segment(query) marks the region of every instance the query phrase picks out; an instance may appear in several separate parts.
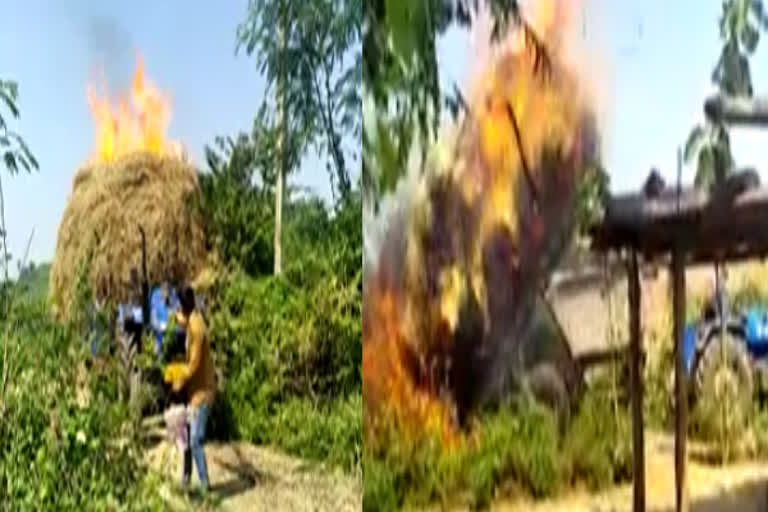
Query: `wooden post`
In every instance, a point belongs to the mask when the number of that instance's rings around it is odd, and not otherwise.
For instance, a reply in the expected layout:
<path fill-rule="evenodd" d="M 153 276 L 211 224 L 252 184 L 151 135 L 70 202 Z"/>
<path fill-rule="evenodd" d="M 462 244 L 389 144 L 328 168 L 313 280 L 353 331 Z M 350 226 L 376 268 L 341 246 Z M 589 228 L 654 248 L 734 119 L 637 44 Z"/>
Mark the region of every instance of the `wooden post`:
<path fill-rule="evenodd" d="M 684 252 L 682 247 L 678 245 L 673 251 L 672 258 L 673 300 L 673 326 L 675 345 L 675 407 L 676 411 L 675 434 L 675 473 L 676 495 L 676 511 L 681 512 L 688 512 L 688 501 L 686 475 L 687 457 L 686 435 L 687 431 L 687 412 L 688 398 L 684 356 L 682 348 L 683 344 L 683 327 L 685 320 L 685 303 L 686 299 L 685 286 L 685 271 Z"/>
<path fill-rule="evenodd" d="M 632 250 L 628 270 L 628 284 L 630 323 L 630 366 L 633 452 L 633 512 L 645 512 L 645 478 L 644 445 L 643 394 L 640 363 L 641 357 L 641 336 L 640 327 L 641 293 L 637 252 Z"/>

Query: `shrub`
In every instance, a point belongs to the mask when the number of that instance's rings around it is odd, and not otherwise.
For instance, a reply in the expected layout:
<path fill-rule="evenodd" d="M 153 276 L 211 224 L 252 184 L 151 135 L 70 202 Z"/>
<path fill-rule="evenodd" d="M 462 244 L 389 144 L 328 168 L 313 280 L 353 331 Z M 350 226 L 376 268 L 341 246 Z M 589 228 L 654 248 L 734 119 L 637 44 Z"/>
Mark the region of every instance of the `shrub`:
<path fill-rule="evenodd" d="M 628 411 L 613 400 L 605 388 L 595 388 L 588 391 L 564 437 L 560 437 L 554 416 L 550 411 L 523 397 L 478 415 L 469 433 L 461 434 L 458 442 L 446 444 L 440 436 L 427 433 L 415 438 L 412 432 L 401 432 L 395 424 L 378 431 L 375 439 L 366 436 L 363 458 L 365 510 L 396 510 L 405 505 L 424 505 L 436 500 L 446 504 L 451 500 L 459 499 L 472 507 L 484 507 L 501 494 L 523 495 L 538 498 L 554 495 L 563 488 L 582 482 L 592 489 L 598 489 L 631 478 L 631 452 Z"/>
<path fill-rule="evenodd" d="M 0 508 L 23 509 L 78 509 L 101 510 L 111 509 L 150 510 L 162 508 L 162 504 L 144 484 L 145 469 L 140 466 L 135 432 L 131 428 L 128 408 L 117 399 L 117 386 L 112 371 L 101 377 L 93 376 L 80 383 L 76 372 L 85 356 L 85 347 L 75 331 L 53 324 L 43 302 L 25 304 L 16 308 L 7 325 L 14 326 L 3 333 L 8 339 L 8 358 L 1 362 L 8 372 L 8 386 L 0 430 Z M 78 399 L 78 385 L 87 386 L 87 403 Z"/>
<path fill-rule="evenodd" d="M 361 400 L 361 347 L 360 302 L 356 290 L 344 285 L 331 275 L 308 291 L 293 286 L 284 279 L 271 277 L 255 280 L 241 274 L 235 274 L 228 280 L 216 311 L 211 318 L 211 335 L 218 362 L 224 376 L 221 401 L 237 421 L 230 424 L 234 432 L 218 431 L 221 436 L 232 435 L 258 443 L 275 443 L 294 454 L 338 463 L 349 469 L 359 466 L 362 437 Z"/>
<path fill-rule="evenodd" d="M 564 440 L 564 478 L 571 483 L 582 481 L 593 491 L 630 478 L 632 465 L 631 434 L 629 415 L 626 406 L 615 401 L 608 390 L 592 391 L 586 394 Z"/>

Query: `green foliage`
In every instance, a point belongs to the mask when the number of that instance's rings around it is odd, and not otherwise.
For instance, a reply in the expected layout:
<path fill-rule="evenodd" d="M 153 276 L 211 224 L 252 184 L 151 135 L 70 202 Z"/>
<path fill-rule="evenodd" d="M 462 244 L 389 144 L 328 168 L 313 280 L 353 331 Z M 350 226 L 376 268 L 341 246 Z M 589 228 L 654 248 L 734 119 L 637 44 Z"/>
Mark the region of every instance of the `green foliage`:
<path fill-rule="evenodd" d="M 632 453 L 631 448 L 631 433 L 629 415 L 626 409 L 612 398 L 608 390 L 601 392 L 594 391 L 587 394 L 580 406 L 580 410 L 569 430 L 564 441 L 565 476 L 573 481 L 583 480 L 591 490 L 597 490 L 631 478 Z M 614 404 L 617 408 L 611 411 L 610 404 Z"/>
<path fill-rule="evenodd" d="M 731 151 L 730 137 L 727 129 L 724 125 L 709 122 L 703 125 L 699 125 L 694 128 L 685 144 L 683 157 L 686 162 L 690 163 L 696 160 L 697 168 L 695 179 L 695 186 L 705 188 L 710 187 L 723 182 L 726 177 L 733 169 L 735 164 Z"/>
<path fill-rule="evenodd" d="M 712 74 L 712 80 L 723 93 L 736 96 L 751 96 L 753 92 L 748 58 L 754 54 L 758 44 L 761 30 L 768 30 L 768 17 L 764 9 L 762 0 L 727 0 L 723 2 L 722 13 L 719 23 L 720 36 L 723 42 L 723 46 L 719 60 Z"/>
<path fill-rule="evenodd" d="M 758 43 L 761 30 L 768 30 L 768 17 L 765 12 L 762 0 L 725 0 L 721 17 L 719 21 L 719 33 L 723 44 L 720 56 L 710 78 L 722 94 L 731 96 L 752 97 L 753 91 L 748 58 L 753 55 Z M 684 158 L 687 163 L 696 161 L 697 167 L 695 182 L 696 187 L 711 187 L 722 182 L 727 174 L 733 170 L 734 164 L 728 131 L 724 124 L 707 121 L 704 125 L 696 125 L 689 135 L 685 145 Z"/>
<path fill-rule="evenodd" d="M 30 172 L 38 169 L 39 164 L 20 135 L 9 128 L 8 121 L 0 108 L 0 149 L 5 167 L 11 174 L 15 174 L 21 169 Z M 18 96 L 18 86 L 16 82 L 0 79 L 0 102 L 10 113 L 12 118 L 17 119 L 21 116 L 17 106 Z"/>
<path fill-rule="evenodd" d="M 19 297 L 32 302 L 36 302 L 47 299 L 50 268 L 50 263 L 37 264 L 32 263 L 22 268 L 16 281 L 18 288 L 17 294 Z"/>
<path fill-rule="evenodd" d="M 211 318 L 211 330 L 217 361 L 225 376 L 223 392 L 237 422 L 235 436 L 257 443 L 273 443 L 295 454 L 341 464 L 348 469 L 357 468 L 361 443 L 361 364 L 362 342 L 359 293 L 356 288 L 342 285 L 335 276 L 329 276 L 307 291 L 290 285 L 282 278 L 268 277 L 255 281 L 243 276 L 233 276 L 227 285 L 218 310 Z"/>
<path fill-rule="evenodd" d="M 311 2 L 292 0 L 249 0 L 247 19 L 237 27 L 237 48 L 244 48 L 247 54 L 256 56 L 257 64 L 265 75 L 269 86 L 277 85 L 277 94 L 282 95 L 286 119 L 293 120 L 306 136 L 306 141 L 314 144 L 330 158 L 327 165 L 332 180 L 341 197 L 345 197 L 351 191 L 350 170 L 342 143 L 345 134 L 359 139 L 361 131 L 361 94 L 362 68 L 361 35 L 362 2 L 354 0 L 318 0 Z M 356 161 L 358 147 L 348 148 Z"/>
<path fill-rule="evenodd" d="M 201 207 L 207 220 L 206 225 L 208 237 L 224 261 L 237 263 L 246 273 L 255 276 L 271 273 L 273 242 L 273 206 L 272 195 L 266 184 L 272 179 L 267 170 L 274 167 L 263 155 L 259 146 L 263 141 L 241 133 L 237 139 L 219 137 L 215 141 L 219 151 L 206 147 L 206 157 L 210 172 L 199 175 L 202 194 Z"/>
<path fill-rule="evenodd" d="M 608 174 L 600 164 L 588 165 L 577 190 L 576 207 L 575 215 L 577 228 L 580 234 L 585 235 L 588 229 L 601 220 L 604 212 L 605 203 L 609 196 L 610 192 L 610 178 Z"/>
<path fill-rule="evenodd" d="M 144 476 L 148 472 L 139 463 L 139 447 L 129 426 L 127 408 L 116 398 L 117 388 L 115 380 L 109 372 L 101 376 L 92 375 L 83 383 L 78 384 L 77 373 L 85 356 L 77 332 L 52 323 L 44 302 L 25 302 L 13 309 L 12 328 L 3 334 L 9 337 L 8 359 L 0 361 L 4 366 L 9 364 L 8 387 L 0 428 L 0 508 L 17 510 L 34 509 L 79 510 L 155 510 L 163 508 L 154 489 L 144 487 Z M 90 397 L 86 404 L 78 399 L 78 393 L 86 392 Z"/>
<path fill-rule="evenodd" d="M 574 483 L 583 482 L 595 490 L 630 478 L 631 460 L 628 411 L 624 408 L 611 409 L 613 402 L 603 389 L 593 389 L 588 392 L 574 420 L 563 438 L 559 436 L 555 420 L 550 411 L 522 397 L 491 411 L 481 414 L 473 426 L 473 432 L 457 446 L 446 446 L 441 438 L 427 437 L 413 441 L 393 427 L 389 434 L 366 440 L 363 454 L 364 476 L 364 510 L 398 510 L 404 505 L 424 505 L 437 500 L 445 505 L 459 497 L 472 507 L 487 507 L 494 498 L 502 494 L 525 495 L 536 497 L 551 496 Z"/>
<path fill-rule="evenodd" d="M 223 262 L 232 270 L 220 283 L 210 311 L 209 331 L 217 365 L 223 374 L 222 391 L 217 401 L 212 430 L 218 438 L 235 437 L 259 443 L 275 444 L 294 454 L 339 465 L 349 470 L 359 470 L 362 446 L 361 389 L 362 383 L 361 272 L 362 246 L 360 192 L 354 190 L 330 212 L 320 200 L 310 197 L 289 201 L 286 207 L 289 221 L 285 226 L 285 248 L 288 263 L 283 276 L 247 275 L 238 252 L 218 250 L 228 258 Z M 233 225 L 248 221 L 234 207 L 221 215 Z M 268 204 L 270 199 L 256 196 L 250 201 Z M 271 247 L 261 249 L 267 262 Z M 224 179 L 218 174 L 212 181 Z"/>

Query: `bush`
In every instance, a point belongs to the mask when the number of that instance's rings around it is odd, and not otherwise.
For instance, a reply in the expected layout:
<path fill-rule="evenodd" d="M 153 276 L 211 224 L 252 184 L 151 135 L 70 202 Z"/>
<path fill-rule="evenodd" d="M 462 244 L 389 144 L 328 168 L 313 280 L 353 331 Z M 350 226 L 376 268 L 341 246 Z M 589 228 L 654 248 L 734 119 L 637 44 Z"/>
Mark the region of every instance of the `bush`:
<path fill-rule="evenodd" d="M 521 494 L 537 498 L 556 494 L 560 489 L 583 482 L 595 490 L 631 478 L 631 452 L 628 415 L 625 407 L 612 408 L 613 401 L 601 390 L 589 390 L 564 438 L 560 438 L 554 417 L 550 411 L 526 399 L 520 399 L 478 416 L 470 434 L 462 434 L 458 442 L 446 444 L 439 435 L 428 435 L 414 439 L 411 432 L 399 432 L 395 426 L 377 433 L 376 439 L 367 436 L 364 446 L 364 510 L 397 510 L 405 504 L 423 505 L 436 500 L 445 504 L 452 499 L 459 499 L 474 507 L 485 507 L 499 494 Z"/>
<path fill-rule="evenodd" d="M 211 317 L 211 334 L 218 364 L 224 375 L 222 398 L 236 420 L 230 425 L 236 432 L 219 432 L 260 443 L 274 443 L 294 454 L 338 463 L 349 469 L 359 466 L 362 437 L 361 366 L 362 340 L 360 318 L 360 300 L 356 290 L 340 282 L 332 276 L 324 279 L 309 291 L 295 287 L 282 278 L 271 277 L 254 280 L 242 274 L 235 274 L 228 279 L 216 311 Z"/>
<path fill-rule="evenodd" d="M 223 277 L 212 292 L 208 321 L 211 344 L 221 381 L 210 429 L 211 436 L 220 439 L 237 438 L 257 443 L 272 443 L 296 455 L 339 465 L 351 471 L 359 471 L 362 454 L 362 329 L 361 324 L 362 280 L 362 197 L 358 189 L 337 203 L 331 211 L 316 197 L 295 198 L 288 195 L 284 204 L 282 241 L 283 276 L 272 277 L 274 215 L 271 164 L 259 156 L 257 138 L 242 136 L 236 139 L 217 139 L 216 148 L 205 151 L 211 173 L 201 174 L 202 199 L 198 206 L 202 208 L 210 240 L 224 268 Z"/>
<path fill-rule="evenodd" d="M 222 379 L 211 431 L 220 439 L 238 438 L 258 443 L 273 443 L 293 454 L 342 466 L 351 471 L 359 471 L 362 457 L 362 371 L 361 280 L 362 236 L 360 230 L 361 204 L 353 198 L 340 205 L 331 218 L 322 203 L 312 198 L 289 204 L 285 236 L 285 274 L 279 277 L 249 275 L 234 259 L 229 262 L 232 269 L 218 284 L 209 317 L 211 344 Z"/>
<path fill-rule="evenodd" d="M 3 371 L 8 371 L 8 386 L 0 432 L 0 508 L 21 509 L 78 509 L 101 510 L 111 509 L 150 510 L 162 508 L 162 504 L 144 484 L 145 469 L 139 465 L 139 450 L 127 407 L 117 399 L 117 385 L 112 371 L 100 378 L 94 375 L 82 382 L 77 373 L 85 356 L 85 347 L 76 332 L 52 323 L 43 302 L 20 304 L 7 321 L 8 359 L 2 361 Z M 84 404 L 80 394 L 89 396 Z"/>
<path fill-rule="evenodd" d="M 585 396 L 578 413 L 565 436 L 563 451 L 565 461 L 564 476 L 567 481 L 573 483 L 583 481 L 592 490 L 600 489 L 631 478 L 632 460 L 630 419 L 626 408 L 612 399 L 607 389 L 600 392 L 594 391 Z"/>

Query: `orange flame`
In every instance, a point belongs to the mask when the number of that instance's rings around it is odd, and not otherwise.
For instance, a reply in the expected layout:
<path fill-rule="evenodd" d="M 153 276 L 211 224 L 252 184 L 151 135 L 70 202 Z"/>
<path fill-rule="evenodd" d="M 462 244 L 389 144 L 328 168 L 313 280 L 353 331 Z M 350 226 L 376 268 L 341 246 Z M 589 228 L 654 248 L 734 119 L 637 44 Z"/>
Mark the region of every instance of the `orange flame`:
<path fill-rule="evenodd" d="M 566 230 L 577 184 L 587 162 L 594 154 L 590 106 L 583 95 L 582 80 L 565 66 L 562 30 L 572 19 L 573 1 L 536 1 L 533 22 L 535 37 L 545 44 L 551 63 L 551 73 L 539 73 L 540 56 L 521 32 L 512 32 L 479 78 L 469 102 L 471 112 L 444 153 L 454 156 L 444 165 L 429 165 L 418 188 L 423 191 L 409 207 L 403 234 L 384 242 L 376 271 L 366 280 L 363 313 L 363 376 L 366 436 L 376 436 L 378 423 L 395 422 L 409 435 L 438 434 L 451 446 L 467 440 L 454 429 L 461 414 L 456 393 L 470 392 L 459 400 L 469 403 L 478 398 L 473 388 L 480 389 L 468 361 L 481 344 L 499 356 L 480 364 L 494 365 L 509 360 L 499 338 L 518 326 L 514 319 L 525 311 L 550 258 Z M 478 345 L 465 350 L 467 343 Z"/>
<path fill-rule="evenodd" d="M 139 56 L 130 92 L 119 97 L 115 108 L 106 93 L 99 96 L 91 85 L 87 86 L 87 97 L 95 124 L 96 147 L 93 160 L 97 162 L 110 162 L 128 153 L 139 151 L 146 151 L 154 154 L 181 157 L 181 146 L 177 143 L 166 141 L 166 134 L 171 118 L 170 100 L 145 79 L 143 60 Z"/>

